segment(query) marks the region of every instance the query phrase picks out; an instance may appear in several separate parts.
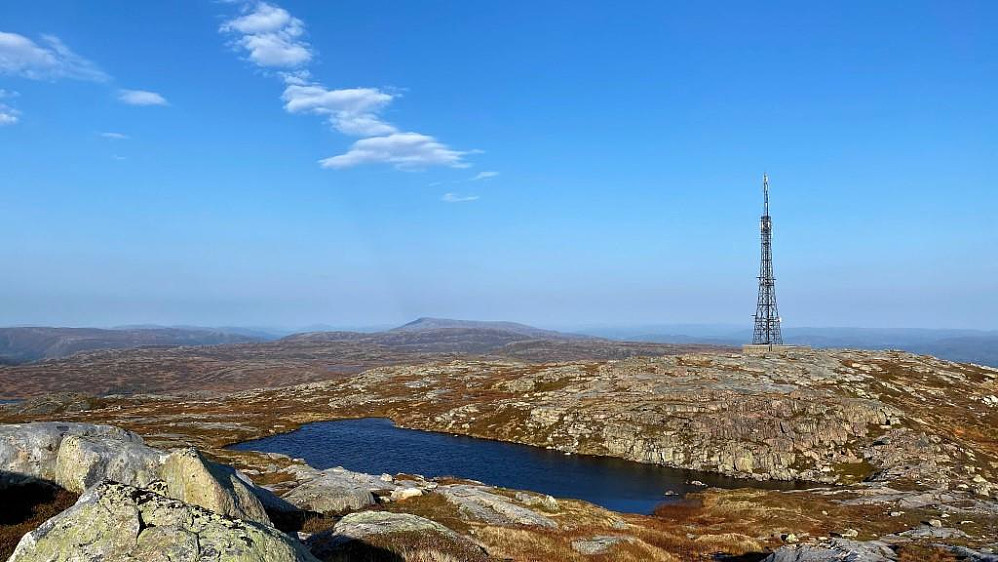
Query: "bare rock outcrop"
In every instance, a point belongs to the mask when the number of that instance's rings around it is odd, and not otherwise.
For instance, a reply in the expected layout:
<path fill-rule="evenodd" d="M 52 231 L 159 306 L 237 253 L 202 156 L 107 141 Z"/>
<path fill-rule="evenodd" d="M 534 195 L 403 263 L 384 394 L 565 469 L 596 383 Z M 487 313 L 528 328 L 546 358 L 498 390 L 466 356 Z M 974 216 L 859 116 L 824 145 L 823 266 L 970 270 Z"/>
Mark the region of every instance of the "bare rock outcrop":
<path fill-rule="evenodd" d="M 342 467 L 335 467 L 319 471 L 307 466 L 297 466 L 289 469 L 299 483 L 281 498 L 303 510 L 321 513 L 341 513 L 366 507 L 381 501 L 403 501 L 408 498 L 420 496 L 426 491 L 436 487 L 435 483 L 420 479 L 397 482 L 389 475 L 379 476 L 347 470 Z"/>
<path fill-rule="evenodd" d="M 481 549 L 472 543 L 469 539 L 442 525 L 429 519 L 408 513 L 397 513 L 377 511 L 364 511 L 346 515 L 330 530 L 311 536 L 306 542 L 312 553 L 324 559 L 338 555 L 342 556 L 352 554 L 361 555 L 356 559 L 368 559 L 362 555 L 367 547 L 376 546 L 380 539 L 389 537 L 396 534 L 431 534 L 464 550 L 476 559 L 481 555 Z"/>
<path fill-rule="evenodd" d="M 492 487 L 463 484 L 454 484 L 439 487 L 435 492 L 441 494 L 449 501 L 457 506 L 461 512 L 473 518 L 490 524 L 503 525 L 525 525 L 552 528 L 558 527 L 555 521 L 495 492 Z"/>
<path fill-rule="evenodd" d="M 10 483 L 34 479 L 53 482 L 71 491 L 79 493 L 105 480 L 113 480 L 140 488 L 149 488 L 168 496 L 230 516 L 269 524 L 270 520 L 256 494 L 265 494 L 246 477 L 232 468 L 205 460 L 195 449 L 179 449 L 168 453 L 146 446 L 137 434 L 112 426 L 75 423 L 42 422 L 38 423 L 0 425 L 0 477 Z"/>
<path fill-rule="evenodd" d="M 244 519 L 265 523 L 271 523 L 262 504 L 252 490 L 253 484 L 243 475 L 231 467 L 206 461 L 196 449 L 190 448 L 173 451 L 163 462 L 161 472 L 168 496 L 224 514 Z"/>
<path fill-rule="evenodd" d="M 13 562 L 64 562 L 87 560 L 101 560 L 105 562 L 160 562 L 184 560 L 242 562 L 316 562 L 315 558 L 301 545 L 280 531 L 259 523 L 231 518 L 206 509 L 123 484 L 104 482 L 87 490 L 73 507 L 54 517 L 23 537 L 9 560 Z"/>
<path fill-rule="evenodd" d="M 36 422 L 37 423 L 0 425 L 0 474 L 8 480 L 38 479 L 56 481 L 57 475 L 57 462 L 63 439 L 67 436 L 75 436 L 100 440 L 112 440 L 125 446 L 143 444 L 142 438 L 132 432 L 113 426 L 84 423 Z"/>
<path fill-rule="evenodd" d="M 161 469 L 166 453 L 151 448 L 143 444 L 141 439 L 120 440 L 115 436 L 68 434 L 62 440 L 57 453 L 54 481 L 68 490 L 79 493 L 103 480 L 108 479 L 140 487 L 147 487 L 161 477 Z"/>
<path fill-rule="evenodd" d="M 821 544 L 796 545 L 781 547 L 765 558 L 762 562 L 892 562 L 898 559 L 894 550 L 886 543 L 879 541 L 856 541 L 845 539 L 832 539 L 831 541 Z"/>

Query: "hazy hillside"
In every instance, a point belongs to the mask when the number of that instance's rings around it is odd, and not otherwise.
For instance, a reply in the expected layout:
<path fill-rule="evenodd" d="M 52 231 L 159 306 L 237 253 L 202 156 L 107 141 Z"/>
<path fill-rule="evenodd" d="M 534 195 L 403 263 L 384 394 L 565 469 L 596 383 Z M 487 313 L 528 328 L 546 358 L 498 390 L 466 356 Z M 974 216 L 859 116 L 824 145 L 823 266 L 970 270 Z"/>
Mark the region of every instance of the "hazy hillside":
<path fill-rule="evenodd" d="M 203 329 L 150 328 L 110 329 L 82 328 L 17 327 L 13 328 L 0 328 L 0 363 L 15 364 L 65 357 L 80 352 L 101 349 L 115 349 L 157 346 L 209 345 L 260 341 L 257 337 Z"/>
<path fill-rule="evenodd" d="M 528 325 L 513 322 L 495 321 L 477 321 L 459 320 L 439 318 L 424 317 L 388 331 L 393 332 L 425 332 L 449 329 L 472 330 L 487 330 L 500 331 L 524 336 L 537 339 L 587 339 L 593 336 L 539 329 Z"/>
<path fill-rule="evenodd" d="M 229 391 L 260 387 L 277 386 L 332 379 L 380 366 L 454 360 L 461 357 L 504 358 L 533 362 L 618 359 L 642 355 L 654 356 L 706 351 L 733 351 L 719 346 L 661 344 L 646 342 L 637 343 L 562 334 L 510 323 L 467 323 L 456 321 L 434 320 L 376 333 L 338 332 L 317 332 L 293 335 L 274 341 L 193 347 L 145 347 L 137 349 L 103 349 L 25 365 L 0 367 L 0 398 L 18 398 L 56 392 L 81 392 L 95 394 L 151 392 Z"/>

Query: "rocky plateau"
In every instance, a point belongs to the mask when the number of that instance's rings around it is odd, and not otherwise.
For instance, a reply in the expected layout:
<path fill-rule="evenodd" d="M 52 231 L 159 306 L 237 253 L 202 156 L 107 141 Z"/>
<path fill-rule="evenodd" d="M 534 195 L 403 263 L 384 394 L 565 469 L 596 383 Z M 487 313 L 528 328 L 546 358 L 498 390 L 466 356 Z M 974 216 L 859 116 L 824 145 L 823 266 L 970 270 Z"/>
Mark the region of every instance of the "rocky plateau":
<path fill-rule="evenodd" d="M 381 367 L 297 386 L 238 391 L 106 396 L 63 395 L 32 399 L 0 410 L 3 427 L 0 431 L 0 453 L 9 487 L 19 475 L 48 481 L 80 496 L 80 512 L 110 495 L 137 494 L 147 506 L 167 502 L 186 519 L 162 532 L 171 545 L 193 534 L 190 513 L 209 514 L 280 533 L 289 542 L 273 542 L 289 556 L 315 556 L 327 560 L 926 560 L 996 560 L 998 522 L 998 369 L 894 351 L 792 350 L 777 354 L 750 355 L 722 352 L 600 360 L 533 362 L 469 357 Z M 390 418 L 400 426 L 510 441 L 576 453 L 602 455 L 757 479 L 792 479 L 814 483 L 808 490 L 710 489 L 661 506 L 653 516 L 615 513 L 580 501 L 546 497 L 437 475 L 363 475 L 338 468 L 318 470 L 295 458 L 227 449 L 228 444 L 286 431 L 314 421 L 373 416 Z M 41 560 L 45 535 L 34 531 L 20 540 L 15 560 Z M 139 541 L 124 550 L 141 553 Z M 67 522 L 65 512 L 48 521 Z"/>

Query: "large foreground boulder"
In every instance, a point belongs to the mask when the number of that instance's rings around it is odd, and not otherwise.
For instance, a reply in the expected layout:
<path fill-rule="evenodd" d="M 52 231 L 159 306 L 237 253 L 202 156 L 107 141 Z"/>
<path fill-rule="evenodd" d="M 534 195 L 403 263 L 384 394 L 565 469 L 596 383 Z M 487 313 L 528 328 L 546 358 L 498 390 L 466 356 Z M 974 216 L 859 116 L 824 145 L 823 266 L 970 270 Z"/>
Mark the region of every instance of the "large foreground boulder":
<path fill-rule="evenodd" d="M 266 494 L 235 469 L 206 460 L 194 449 L 179 449 L 169 453 L 148 447 L 137 434 L 112 426 L 78 423 L 42 422 L 0 426 L 0 484 L 33 479 L 51 481 L 73 492 L 79 493 L 107 479 L 141 488 L 149 488 L 170 497 L 233 517 L 269 524 L 270 520 L 257 496 Z"/>
<path fill-rule="evenodd" d="M 206 461 L 195 448 L 173 451 L 163 462 L 161 475 L 166 487 L 166 495 L 196 505 L 230 516 L 266 523 L 271 523 L 262 504 L 252 490 L 255 486 L 243 475 L 231 467 Z"/>
<path fill-rule="evenodd" d="M 121 440 L 116 436 L 105 436 L 77 434 L 65 436 L 62 440 L 56 457 L 55 476 L 54 481 L 71 492 L 82 493 L 85 489 L 106 479 L 117 481 L 140 487 L 147 487 L 153 482 L 159 479 L 162 465 L 167 454 L 144 445 L 138 435 L 130 434 L 137 439 Z"/>
<path fill-rule="evenodd" d="M 4 478 L 0 484 L 21 480 L 34 479 L 56 481 L 57 459 L 64 437 L 71 436 L 91 438 L 97 440 L 110 440 L 123 446 L 132 444 L 143 445 L 141 437 L 129 431 L 111 426 L 82 423 L 36 422 L 36 423 L 0 425 L 0 478 Z"/>
<path fill-rule="evenodd" d="M 46 522 L 22 538 L 8 562 L 69 562 L 99 560 L 106 562 L 226 561 L 231 562 L 316 562 L 315 558 L 299 543 L 277 530 L 256 522 L 240 520 L 124 484 L 104 482 L 87 490 L 74 506 Z"/>

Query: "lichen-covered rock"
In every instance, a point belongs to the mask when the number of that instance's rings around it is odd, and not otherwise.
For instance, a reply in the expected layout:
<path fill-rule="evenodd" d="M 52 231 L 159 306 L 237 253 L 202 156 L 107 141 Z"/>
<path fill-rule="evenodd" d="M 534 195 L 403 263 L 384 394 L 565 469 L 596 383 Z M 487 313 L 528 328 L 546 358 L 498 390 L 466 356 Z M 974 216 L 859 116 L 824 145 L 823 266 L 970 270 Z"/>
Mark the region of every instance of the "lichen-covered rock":
<path fill-rule="evenodd" d="M 105 482 L 88 489 L 74 506 L 51 519 L 21 539 L 9 562 L 70 562 L 98 560 L 105 562 L 216 561 L 237 562 L 316 562 L 315 558 L 300 544 L 281 532 L 262 524 L 230 518 L 208 510 L 124 484 Z"/>
<path fill-rule="evenodd" d="M 302 509 L 322 513 L 341 513 L 345 511 L 360 509 L 376 503 L 375 493 L 389 494 L 400 487 L 373 475 L 349 471 L 339 466 L 322 471 L 310 470 L 299 475 L 303 482 L 282 498 Z"/>
<path fill-rule="evenodd" d="M 161 476 L 165 484 L 168 496 L 230 516 L 269 524 L 270 520 L 265 511 L 263 505 L 251 489 L 252 484 L 233 468 L 205 460 L 196 449 L 190 448 L 175 451 L 168 455 L 162 465 Z"/>
<path fill-rule="evenodd" d="M 879 541 L 856 541 L 845 539 L 832 539 L 831 541 L 817 545 L 797 545 L 781 547 L 765 558 L 762 562 L 892 562 L 897 560 L 897 555 L 886 543 Z"/>
<path fill-rule="evenodd" d="M 146 446 L 137 434 L 112 426 L 77 423 L 46 422 L 22 424 L 0 425 L 0 479 L 9 482 L 36 479 L 54 482 L 68 490 L 78 493 L 105 480 L 111 480 L 142 488 L 150 487 L 168 496 L 230 516 L 270 524 L 269 519 L 257 495 L 266 496 L 266 492 L 257 488 L 242 474 L 229 467 L 206 461 L 195 449 L 184 449 L 166 453 Z"/>
<path fill-rule="evenodd" d="M 510 499 L 495 493 L 489 487 L 463 484 L 440 486 L 436 491 L 458 507 L 461 512 L 474 518 L 491 524 L 502 525 L 524 525 L 554 528 L 558 525 L 547 516 L 539 514 L 529 508 L 516 504 Z"/>
<path fill-rule="evenodd" d="M 160 478 L 161 467 L 166 454 L 146 446 L 139 441 L 123 441 L 118 438 L 92 435 L 66 435 L 59 448 L 56 461 L 55 482 L 68 490 L 79 493 L 103 480 L 108 479 L 144 488 L 154 481 Z"/>

